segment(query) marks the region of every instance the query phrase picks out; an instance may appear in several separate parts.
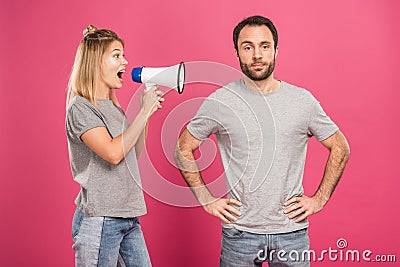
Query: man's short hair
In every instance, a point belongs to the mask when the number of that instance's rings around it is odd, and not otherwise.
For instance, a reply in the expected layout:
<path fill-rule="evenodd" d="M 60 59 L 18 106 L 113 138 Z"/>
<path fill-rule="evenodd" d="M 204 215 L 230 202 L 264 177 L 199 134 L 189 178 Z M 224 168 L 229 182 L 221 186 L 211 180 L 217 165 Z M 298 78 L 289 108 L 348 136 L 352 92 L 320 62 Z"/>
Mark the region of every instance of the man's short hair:
<path fill-rule="evenodd" d="M 233 35 L 233 40 L 236 51 L 238 50 L 238 38 L 241 31 L 244 27 L 248 25 L 251 26 L 262 26 L 264 25 L 268 27 L 271 32 L 273 36 L 274 42 L 274 47 L 276 50 L 278 43 L 278 34 L 276 29 L 274 25 L 271 20 L 262 16 L 252 16 L 244 19 L 234 28 Z"/>

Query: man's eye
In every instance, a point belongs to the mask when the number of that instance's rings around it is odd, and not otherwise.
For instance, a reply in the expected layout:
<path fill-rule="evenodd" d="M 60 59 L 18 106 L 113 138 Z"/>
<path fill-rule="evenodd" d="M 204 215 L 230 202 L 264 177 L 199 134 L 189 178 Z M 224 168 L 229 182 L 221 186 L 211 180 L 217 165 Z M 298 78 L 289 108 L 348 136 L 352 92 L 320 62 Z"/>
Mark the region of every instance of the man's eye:
<path fill-rule="evenodd" d="M 268 45 L 264 45 L 261 47 L 265 50 L 268 50 L 269 48 L 269 46 Z"/>
<path fill-rule="evenodd" d="M 117 59 L 119 59 L 120 55 L 118 54 L 113 56 Z"/>
<path fill-rule="evenodd" d="M 245 51 L 249 51 L 253 49 L 249 46 L 245 47 L 244 48 Z"/>

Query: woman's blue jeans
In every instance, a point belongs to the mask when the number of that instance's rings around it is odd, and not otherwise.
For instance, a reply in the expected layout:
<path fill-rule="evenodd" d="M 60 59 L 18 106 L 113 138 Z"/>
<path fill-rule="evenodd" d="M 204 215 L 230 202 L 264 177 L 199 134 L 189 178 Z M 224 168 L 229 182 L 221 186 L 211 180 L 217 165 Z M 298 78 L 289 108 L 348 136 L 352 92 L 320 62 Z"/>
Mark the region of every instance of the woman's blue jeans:
<path fill-rule="evenodd" d="M 82 211 L 78 208 L 74 215 L 72 226 L 72 235 L 74 242 L 73 248 L 75 251 L 75 265 L 78 267 L 87 266 L 112 267 L 118 266 L 125 267 L 146 267 L 151 266 L 151 263 L 141 228 L 137 217 L 133 218 L 97 217 L 85 216 Z"/>

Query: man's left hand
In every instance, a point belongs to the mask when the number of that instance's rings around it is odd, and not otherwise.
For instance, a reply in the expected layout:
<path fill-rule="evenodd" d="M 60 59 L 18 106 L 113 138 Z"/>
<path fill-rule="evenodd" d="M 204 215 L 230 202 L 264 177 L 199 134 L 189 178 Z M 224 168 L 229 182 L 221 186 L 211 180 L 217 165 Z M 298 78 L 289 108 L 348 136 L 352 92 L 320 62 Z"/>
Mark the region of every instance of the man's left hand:
<path fill-rule="evenodd" d="M 297 196 L 290 199 L 284 203 L 284 206 L 288 206 L 292 204 L 294 204 L 293 205 L 285 209 L 284 212 L 285 214 L 289 214 L 289 219 L 292 219 L 298 216 L 300 216 L 294 221 L 299 222 L 300 222 L 304 220 L 309 216 L 313 214 L 317 213 L 322 210 L 323 206 L 322 201 L 318 200 L 314 195 L 314 197 L 310 197 L 306 196 L 302 195 L 304 196 Z"/>

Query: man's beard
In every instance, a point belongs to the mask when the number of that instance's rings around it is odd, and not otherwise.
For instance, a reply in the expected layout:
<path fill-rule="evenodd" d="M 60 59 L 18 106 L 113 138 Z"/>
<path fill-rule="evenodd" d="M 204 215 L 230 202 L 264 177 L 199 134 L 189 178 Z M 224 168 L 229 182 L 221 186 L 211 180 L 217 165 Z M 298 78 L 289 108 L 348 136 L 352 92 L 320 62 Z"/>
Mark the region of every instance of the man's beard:
<path fill-rule="evenodd" d="M 239 57 L 239 59 L 240 65 L 243 73 L 249 78 L 254 81 L 261 81 L 266 79 L 271 75 L 274 70 L 275 66 L 275 57 L 273 60 L 268 66 L 267 70 L 266 70 L 260 74 L 256 74 L 258 73 L 254 71 L 251 71 L 248 65 L 243 63 L 242 62 Z M 263 62 L 256 61 L 251 64 L 260 64 L 258 63 L 264 64 L 264 62 Z"/>

